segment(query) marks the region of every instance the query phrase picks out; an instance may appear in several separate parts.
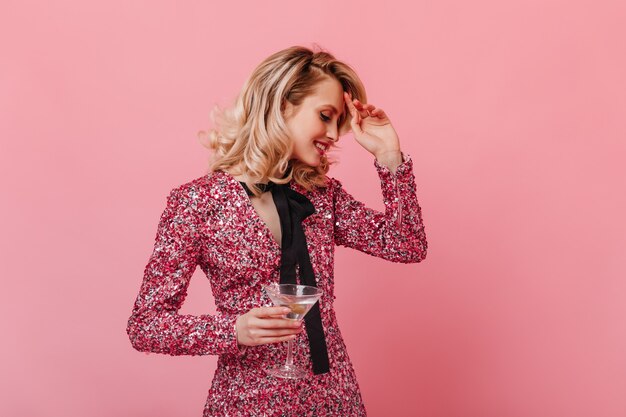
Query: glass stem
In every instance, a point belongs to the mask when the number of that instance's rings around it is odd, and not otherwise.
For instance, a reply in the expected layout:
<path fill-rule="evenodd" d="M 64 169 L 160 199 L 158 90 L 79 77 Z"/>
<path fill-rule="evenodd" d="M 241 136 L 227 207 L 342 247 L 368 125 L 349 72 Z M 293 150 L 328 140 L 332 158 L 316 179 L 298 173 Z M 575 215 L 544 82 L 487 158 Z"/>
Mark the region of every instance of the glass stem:
<path fill-rule="evenodd" d="M 293 347 L 293 340 L 288 340 L 288 348 L 286 361 L 285 366 L 288 367 L 292 367 L 293 365 L 293 351 L 292 353 Z"/>

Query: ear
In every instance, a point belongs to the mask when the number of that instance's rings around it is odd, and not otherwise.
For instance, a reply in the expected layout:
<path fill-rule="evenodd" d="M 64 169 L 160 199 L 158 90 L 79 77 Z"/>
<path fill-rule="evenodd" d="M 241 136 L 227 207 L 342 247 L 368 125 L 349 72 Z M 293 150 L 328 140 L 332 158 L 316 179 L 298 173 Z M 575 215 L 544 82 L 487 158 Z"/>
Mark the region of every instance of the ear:
<path fill-rule="evenodd" d="M 286 99 L 285 98 L 281 104 L 281 113 L 282 113 L 285 120 L 289 118 L 292 114 L 294 110 L 295 106 L 290 102 Z"/>

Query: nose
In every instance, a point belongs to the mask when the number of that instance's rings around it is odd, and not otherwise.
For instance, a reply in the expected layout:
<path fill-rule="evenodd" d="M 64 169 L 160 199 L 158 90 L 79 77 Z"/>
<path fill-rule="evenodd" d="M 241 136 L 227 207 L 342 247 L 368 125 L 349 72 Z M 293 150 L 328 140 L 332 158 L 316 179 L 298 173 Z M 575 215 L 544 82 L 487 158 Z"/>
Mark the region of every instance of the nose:
<path fill-rule="evenodd" d="M 327 134 L 327 138 L 334 142 L 337 142 L 339 138 L 338 129 L 338 127 L 336 126 L 330 126 L 328 129 Z"/>

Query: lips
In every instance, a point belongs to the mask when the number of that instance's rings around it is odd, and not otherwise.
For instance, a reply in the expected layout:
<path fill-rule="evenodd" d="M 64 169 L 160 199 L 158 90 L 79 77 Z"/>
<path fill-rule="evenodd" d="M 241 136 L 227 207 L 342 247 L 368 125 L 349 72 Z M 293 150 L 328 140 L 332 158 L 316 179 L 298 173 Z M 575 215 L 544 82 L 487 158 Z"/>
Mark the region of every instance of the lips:
<path fill-rule="evenodd" d="M 330 147 L 329 144 L 323 142 L 315 141 L 314 144 L 316 148 L 322 155 L 325 154 L 329 147 Z"/>

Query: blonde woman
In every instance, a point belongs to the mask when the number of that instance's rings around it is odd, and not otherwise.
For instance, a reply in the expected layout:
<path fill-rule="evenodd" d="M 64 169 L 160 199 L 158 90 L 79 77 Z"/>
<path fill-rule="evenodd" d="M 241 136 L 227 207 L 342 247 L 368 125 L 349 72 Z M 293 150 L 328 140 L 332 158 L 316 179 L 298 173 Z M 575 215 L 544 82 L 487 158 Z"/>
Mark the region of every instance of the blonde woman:
<path fill-rule="evenodd" d="M 333 310 L 334 294 L 333 258 L 335 245 L 342 245 L 394 262 L 421 262 L 426 256 L 427 245 L 410 156 L 401 152 L 399 139 L 386 112 L 367 102 L 365 90 L 355 71 L 329 53 L 296 46 L 277 52 L 262 61 L 245 83 L 233 107 L 224 111 L 217 109 L 214 128 L 205 137 L 214 157 L 208 174 L 172 189 L 158 225 L 154 250 L 145 269 L 143 281 L 128 322 L 127 333 L 135 350 L 176 355 L 219 355 L 218 364 L 204 409 L 204 416 L 366 416 L 356 377 Z M 328 153 L 350 129 L 356 141 L 374 156 L 373 164 L 379 176 L 385 212 L 376 211 L 355 200 L 336 178 L 327 176 L 330 164 Z M 286 318 L 287 308 L 275 307 L 261 287 L 271 283 L 297 283 L 316 286 L 324 293 L 302 324 Z M 189 280 L 198 265 L 209 279 L 217 307 L 217 315 L 185 315 L 177 314 L 186 296 Z M 299 349 L 294 361 L 309 371 L 304 379 L 287 379 L 270 376 L 263 370 L 284 361 L 286 340 L 291 340 Z"/>

